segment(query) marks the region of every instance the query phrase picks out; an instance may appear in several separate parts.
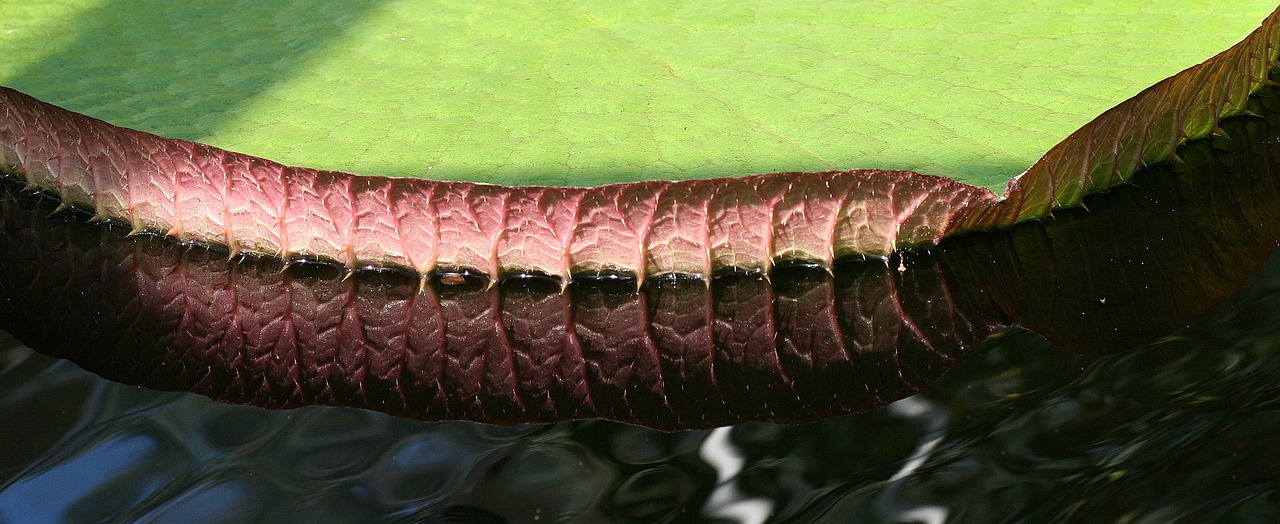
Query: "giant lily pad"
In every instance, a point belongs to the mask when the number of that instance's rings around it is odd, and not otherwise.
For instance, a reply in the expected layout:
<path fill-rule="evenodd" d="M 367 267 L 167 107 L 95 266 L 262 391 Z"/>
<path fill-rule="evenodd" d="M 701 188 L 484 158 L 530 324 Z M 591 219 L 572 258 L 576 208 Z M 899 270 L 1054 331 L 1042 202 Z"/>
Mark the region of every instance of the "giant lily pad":
<path fill-rule="evenodd" d="M 1275 4 L 1258 0 L 1238 0 L 1170 9 L 1159 2 L 1111 2 L 1095 6 L 1059 2 L 885 1 L 798 3 L 663 2 L 479 3 L 357 1 L 317 7 L 305 2 L 186 3 L 67 0 L 56 2 L 13 0 L 0 4 L 0 83 L 116 124 L 210 144 L 291 164 L 362 173 L 498 182 L 592 185 L 606 182 L 860 168 L 910 169 L 995 189 L 1025 169 L 1044 151 L 1097 114 L 1159 80 L 1212 55 L 1248 33 Z"/>
<path fill-rule="evenodd" d="M 590 188 L 513 187 L 355 176 L 346 173 L 291 167 L 244 154 L 113 126 L 5 89 L 0 94 L 0 168 L 25 179 L 28 187 L 53 191 L 67 205 L 88 208 L 97 218 L 129 221 L 136 231 L 148 230 L 190 241 L 285 258 L 328 259 L 351 266 L 402 266 L 426 274 L 438 270 L 478 271 L 494 278 L 529 272 L 555 276 L 567 283 L 575 274 L 603 273 L 645 276 L 671 273 L 705 275 L 724 270 L 767 271 L 780 261 L 797 260 L 828 265 L 843 255 L 885 256 L 899 249 L 927 246 L 955 233 L 1008 226 L 1078 204 L 1083 196 L 1122 184 L 1142 166 L 1172 158 L 1179 144 L 1218 131 L 1220 119 L 1244 112 L 1248 96 L 1266 83 L 1280 49 L 1280 10 L 1244 40 L 1211 59 L 1156 84 L 1091 121 L 1046 153 L 999 198 L 986 189 L 907 171 L 860 170 L 781 174 L 676 183 L 632 183 Z"/>
<path fill-rule="evenodd" d="M 999 326 L 1026 325 L 1080 351 L 1124 348 L 1151 335 L 1131 325 L 1176 327 L 1234 289 L 1277 243 L 1266 212 L 1275 206 L 1272 124 L 1278 117 L 1273 90 L 1260 92 L 1280 60 L 1279 10 L 1240 43 L 1103 113 L 1047 152 L 999 198 L 988 190 L 912 172 L 873 170 L 786 173 L 706 180 L 626 183 L 590 188 L 521 187 L 362 176 L 285 165 L 200 144 L 118 127 L 45 103 L 7 88 L 0 89 L 0 165 L 10 177 L 90 216 L 127 227 L 68 224 L 49 217 L 48 200 L 26 207 L 20 194 L 4 222 L 6 295 L 18 337 L 124 381 L 275 407 L 321 404 L 373 406 L 407 416 L 512 423 L 603 417 L 666 428 L 684 428 L 865 410 L 910 391 Z M 637 275 L 709 272 L 727 267 L 768 272 L 701 282 L 680 279 L 648 286 L 578 284 L 568 291 L 570 271 L 624 269 Z M 970 228 L 1005 228 L 1102 195 L 1086 210 L 1040 231 L 954 238 Z M 936 253 L 908 253 L 922 269 L 863 261 L 850 274 L 833 260 L 838 254 L 884 254 L 932 239 Z M 1070 266 L 1094 258 L 1144 267 L 1136 276 L 1218 283 L 1195 294 L 1145 283 L 1101 262 Z M 1101 303 L 1156 301 L 1168 309 L 1139 308 L 1155 317 L 1087 315 L 1097 292 Z M 793 282 L 769 264 L 795 254 L 824 262 L 826 270 Z M 561 287 L 520 279 L 491 285 L 515 267 L 560 277 Z M 866 382 L 840 394 L 826 387 L 856 373 Z M 1171 237 L 1217 237 L 1193 250 Z M 1071 307 L 1038 308 L 1042 296 L 1066 298 Z M 882 385 L 876 369 L 910 379 L 904 384 Z M 1240 136 L 1239 142 L 1191 141 L 1212 134 Z M 73 339 L 60 325 L 97 326 Z M 772 392 L 739 405 L 741 391 Z M 1184 173 L 1163 160 L 1186 154 Z M 1142 173 L 1145 188 L 1119 186 Z M 154 231 L 150 243 L 123 232 Z M 1226 120 L 1248 109 L 1262 118 Z M 744 383 L 725 387 L 740 366 Z M 468 284 L 473 270 L 491 279 Z M 366 264 L 403 264 L 409 272 Z M 1117 301 L 1123 289 L 1139 295 Z"/>
<path fill-rule="evenodd" d="M 1006 351 L 999 339 L 986 354 L 965 362 L 999 361 L 1014 355 L 1028 364 L 1006 363 L 978 374 L 952 375 L 954 394 L 933 394 L 857 420 L 797 428 L 741 427 L 726 447 L 719 430 L 696 450 L 686 444 L 700 437 L 668 437 L 600 424 L 564 426 L 516 442 L 474 429 L 477 438 L 465 441 L 453 435 L 472 435 L 473 428 L 401 424 L 358 411 L 313 410 L 275 414 L 203 404 L 198 400 L 95 385 L 61 367 L 36 374 L 45 367 L 19 351 L 6 352 L 4 408 L 14 422 L 2 474 L 9 475 L 0 511 L 18 520 L 43 518 L 120 519 L 286 514 L 312 522 L 320 509 L 372 519 L 374 504 L 383 518 L 509 516 L 514 519 L 625 515 L 632 519 L 662 520 L 654 515 L 714 515 L 725 507 L 721 493 L 746 488 L 734 502 L 764 502 L 778 517 L 804 520 L 833 515 L 879 515 L 898 508 L 926 508 L 959 520 L 984 521 L 1014 515 L 1040 520 L 1068 515 L 1113 516 L 1118 507 L 1130 515 L 1221 517 L 1223 501 L 1240 501 L 1236 516 L 1267 509 L 1272 481 L 1266 468 L 1273 418 L 1274 366 L 1266 366 L 1273 317 L 1252 314 L 1273 302 L 1260 301 L 1229 315 L 1212 316 L 1208 328 L 1091 369 L 1091 378 L 1063 388 L 1081 364 L 1050 351 Z M 1026 298 L 1043 306 L 1015 312 L 1030 326 L 1042 327 L 1056 316 L 1088 315 L 1087 328 L 1067 333 L 1074 342 L 1099 334 L 1115 338 L 1106 320 L 1117 321 L 1115 290 L 1137 291 L 1148 284 L 1158 288 L 1141 307 L 1160 317 L 1165 307 L 1180 308 L 1181 301 L 1160 299 L 1167 290 L 1180 299 L 1207 300 L 1205 291 L 1222 291 L 1242 261 L 1257 262 L 1223 246 L 1242 238 L 1261 245 L 1270 239 L 1255 234 L 1261 221 L 1237 210 L 1251 205 L 1264 220 L 1274 206 L 1258 205 L 1261 193 L 1274 194 L 1274 178 L 1262 170 L 1241 170 L 1248 175 L 1189 177 L 1166 164 L 1177 180 L 1158 168 L 1155 179 L 1086 201 L 1095 213 L 1060 212 L 1055 239 L 1110 263 L 1091 272 L 1058 271 L 1077 260 L 1048 242 L 1025 241 L 1033 223 L 1006 234 L 971 236 L 959 242 L 990 243 L 996 255 L 1014 254 L 1014 268 L 1051 266 L 1052 285 L 1066 293 L 1041 292 L 1021 273 L 992 295 L 1002 304 Z M 304 97 L 319 94 L 288 89 L 268 75 L 227 77 L 250 94 L 272 92 L 273 97 L 199 97 L 190 93 L 208 86 L 194 80 L 184 84 L 158 80 L 165 75 L 120 74 L 119 63 L 98 59 L 101 75 L 57 67 L 80 56 L 102 56 L 103 42 L 121 41 L 115 27 L 94 25 L 131 6 L 121 2 L 105 4 L 6 2 L 0 5 L 0 79 L 46 99 L 120 123 L 170 135 L 197 139 L 293 163 L 385 174 L 418 173 L 409 157 L 359 165 L 350 152 L 368 152 L 381 144 L 325 138 L 306 151 L 307 136 L 380 136 L 395 125 L 384 124 L 371 134 L 366 128 L 299 128 L 301 108 L 266 107 L 293 94 Z M 14 262 L 2 275 L 15 281 L 8 291 L 37 286 L 15 294 L 33 300 L 84 300 L 89 287 L 65 288 L 71 280 L 40 270 L 50 259 L 36 247 L 50 235 L 31 237 L 32 228 L 18 227 L 9 252 L 37 249 L 37 259 Z M 966 175 L 986 169 L 1002 179 L 979 183 L 994 186 L 1032 162 L 1056 137 L 1035 148 L 1025 162 L 1001 156 L 946 157 L 956 162 L 919 163 L 900 149 L 885 150 L 885 162 L 851 163 Z M 573 168 L 559 158 L 557 170 L 539 171 L 516 163 L 518 151 L 498 162 L 447 173 L 444 162 L 432 164 L 448 177 L 519 173 L 509 181 L 564 181 L 563 175 L 626 175 L 626 167 Z M 305 59 L 273 62 L 266 67 L 299 70 L 340 45 L 315 42 L 348 25 L 340 21 L 278 34 Z M 748 454 L 747 468 L 713 475 L 697 453 L 714 445 Z M 138 264 L 91 264 L 102 248 L 78 257 L 59 242 L 50 251 L 87 269 L 76 278 Z M 85 330 L 33 325 L 29 308 L 16 307 L 6 317 L 19 329 L 43 329 L 48 336 L 83 337 Z M 170 56 L 152 49 L 139 55 L 155 67 L 174 73 L 198 68 L 196 57 Z M 155 3 L 159 19 L 145 19 L 136 40 L 114 50 L 128 56 L 169 21 L 167 5 Z M 246 2 L 243 19 L 217 27 L 235 44 L 237 25 L 258 29 L 278 24 Z M 1146 232 L 1176 250 L 1132 256 L 1111 246 L 1142 250 L 1134 241 L 1147 223 L 1161 225 Z M 1155 15 L 1102 28 L 1102 32 L 1151 26 L 1155 36 L 1183 29 Z M 698 486 L 707 501 L 701 512 L 682 496 L 648 488 L 656 478 L 661 486 Z M 1202 141 L 1183 151 L 1190 165 L 1217 162 L 1222 152 Z M 782 165 L 737 170 L 737 163 L 723 169 L 723 175 L 789 169 L 823 169 L 783 158 Z M 1220 44 L 1205 44 L 1204 56 L 1236 39 L 1208 28 L 1183 43 L 1223 35 Z M 91 291 L 107 293 L 133 307 L 127 285 L 99 285 Z M 1202 230 L 1165 222 L 1147 211 L 1169 212 L 1174 220 L 1206 221 L 1212 227 Z M 1098 203 L 1101 197 L 1119 199 L 1139 212 L 1118 214 Z M 76 32 L 55 21 L 66 12 L 87 12 Z M 365 21 L 391 18 L 398 4 L 374 5 Z M 253 139 L 237 144 L 214 136 L 232 131 L 234 121 Z M 162 303 L 186 322 L 226 320 L 212 315 L 199 319 L 181 315 L 184 303 Z M 194 17 L 177 31 L 194 35 L 212 25 Z M 1225 10 L 1186 19 L 1201 24 L 1236 14 Z M 1257 129 L 1238 121 L 1227 129 L 1239 140 Z M 179 270 L 168 273 L 171 291 L 194 275 Z M 1151 59 L 1177 55 L 1167 43 L 1150 47 Z M 656 162 L 630 173 L 636 177 L 663 176 Z M 348 433 L 331 431 L 325 417 L 348 419 Z M 1189 261 L 1192 273 L 1169 272 L 1158 268 Z M 83 310 L 85 328 L 103 328 L 91 310 Z M 718 174 L 711 165 L 668 174 Z M 890 265 L 889 282 L 901 266 L 909 277 L 925 268 Z M 1065 496 L 1060 484 L 1042 479 L 1077 478 Z M 141 320 L 127 327 L 144 331 L 164 328 Z M 1218 182 L 1240 186 L 1240 193 L 1218 193 Z M 80 344 L 95 359 L 116 354 Z M 979 259 L 996 267 L 1009 262 L 998 255 Z M 1239 34 L 1256 23 L 1257 17 L 1242 16 Z M 93 77 L 99 89 L 77 87 L 79 79 Z M 55 307 L 35 310 L 48 316 L 69 312 Z M 49 219 L 49 206 L 25 217 Z M 416 437 L 386 437 L 404 427 Z M 10 26 L 14 20 L 33 20 L 32 12 L 49 18 Z M 1136 82 L 1122 98 L 1157 79 Z M 125 336 L 123 330 L 104 329 L 105 338 Z M 1037 514 L 1022 507 L 1030 503 L 1044 506 Z M 259 376 L 245 374 L 245 383 L 258 385 Z M 1110 102 L 1080 116 L 1082 123 Z M 994 272 L 978 267 L 973 273 L 989 277 Z M 353 110 L 343 122 L 360 123 Z M 938 145 L 934 153 L 962 150 Z M 1257 143 L 1274 144 L 1273 135 L 1266 135 Z M 255 390 L 229 388 L 225 391 L 253 394 Z M 1142 321 L 1121 328 L 1141 331 Z M 174 333 L 191 338 L 180 323 Z M 915 433 L 898 429 L 908 420 Z M 822 316 L 801 316 L 807 325 Z M 1132 73 L 1121 65 L 1117 79 Z M 583 510 L 588 500 L 603 507 Z M 596 180 L 584 177 L 570 181 L 583 184 Z M 919 103 L 946 102 L 937 96 Z M 1264 160 L 1268 154 L 1239 157 Z M 39 76 L 57 77 L 40 85 Z M 503 435 L 526 435 L 524 428 Z M 672 456 L 666 447 L 684 450 Z M 273 366 L 268 357 L 255 362 Z M 134 91 L 149 86 L 144 97 Z M 661 499 L 664 505 L 641 503 Z"/>

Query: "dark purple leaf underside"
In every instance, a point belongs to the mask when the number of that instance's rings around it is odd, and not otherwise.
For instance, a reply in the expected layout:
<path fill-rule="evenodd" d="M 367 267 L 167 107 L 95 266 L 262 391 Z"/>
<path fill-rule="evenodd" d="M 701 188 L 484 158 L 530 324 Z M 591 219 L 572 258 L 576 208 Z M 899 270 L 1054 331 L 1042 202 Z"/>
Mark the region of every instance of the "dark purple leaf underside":
<path fill-rule="evenodd" d="M 667 429 L 708 427 L 752 420 L 802 422 L 879 407 L 924 388 L 994 330 L 1009 324 L 1033 329 L 1060 346 L 1084 352 L 1115 351 L 1167 334 L 1227 295 L 1257 269 L 1280 240 L 1280 163 L 1280 114 L 1274 89 L 1253 100 L 1263 119 L 1236 119 L 1223 125 L 1236 138 L 1216 145 L 1202 140 L 1180 149 L 1185 161 L 1141 172 L 1138 183 L 1086 198 L 1090 211 L 1070 209 L 1043 223 L 945 240 L 929 253 L 902 253 L 890 259 L 838 263 L 833 270 L 780 266 L 768 276 L 741 273 L 714 279 L 658 279 L 638 288 L 633 282 L 579 280 L 564 290 L 552 278 L 512 279 L 490 286 L 486 279 L 445 273 L 425 280 L 411 271 L 365 270 L 348 274 L 339 264 L 284 264 L 275 257 L 230 258 L 224 249 L 190 247 L 163 236 L 127 236 L 128 226 L 84 223 L 87 213 L 50 213 L 58 202 L 17 191 L 0 196 L 0 326 L 32 346 L 116 380 L 157 388 L 197 392 L 219 400 L 273 407 L 348 405 L 424 419 L 462 419 L 496 423 L 529 423 L 600 417 Z"/>
<path fill-rule="evenodd" d="M 409 417 L 523 423 L 600 417 L 666 429 L 708 427 L 750 420 L 800 422 L 878 407 L 918 391 L 999 326 L 1024 326 L 1062 346 L 1089 353 L 1120 349 L 1174 330 L 1236 288 L 1280 241 L 1276 162 L 1280 131 L 1274 91 L 1252 98 L 1276 62 L 1277 13 L 1234 48 L 1155 86 L 1097 118 L 1047 153 L 999 199 L 986 190 L 912 172 L 866 171 L 770 174 L 731 179 L 623 184 L 593 188 L 520 187 L 368 177 L 290 167 L 208 146 L 122 129 L 0 87 L 0 168 L 28 190 L 0 196 L 0 326 L 32 346 L 117 380 L 271 407 L 335 404 L 375 409 Z M 1178 152 L 1187 162 L 1145 170 L 1141 189 L 1123 184 L 1142 168 Z M 574 275 L 630 273 L 638 282 L 580 280 L 565 289 Z M 110 224 L 85 224 L 77 212 L 48 216 L 55 206 L 76 208 Z M 669 273 L 706 277 L 730 269 L 721 279 L 646 279 Z M 1188 140 L 1221 131 L 1235 137 L 1224 144 Z M 1221 120 L 1250 105 L 1263 119 Z M 496 281 L 513 272 L 554 277 Z M 890 258 L 881 260 L 835 263 L 853 255 Z M 798 269 L 787 261 L 814 262 L 825 268 Z"/>

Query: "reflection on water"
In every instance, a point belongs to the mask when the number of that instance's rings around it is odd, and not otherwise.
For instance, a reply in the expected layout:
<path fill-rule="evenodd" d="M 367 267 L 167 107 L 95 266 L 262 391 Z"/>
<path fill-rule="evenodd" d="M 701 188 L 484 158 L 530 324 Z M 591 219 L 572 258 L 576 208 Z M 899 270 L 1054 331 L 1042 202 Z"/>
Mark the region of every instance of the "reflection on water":
<path fill-rule="evenodd" d="M 1280 260 L 1275 260 L 1236 297 L 1211 311 L 1190 328 L 1142 348 L 1099 359 L 1058 351 L 1025 331 L 1004 332 L 981 346 L 925 392 L 877 411 L 798 426 L 755 423 L 708 431 L 664 433 L 603 421 L 506 428 L 460 423 L 420 423 L 362 411 L 320 408 L 279 412 L 220 404 L 189 394 L 158 393 L 112 383 L 9 343 L 0 377 L 0 420 L 23 422 L 3 429 L 3 490 L 0 494 L 0 522 L 154 518 L 163 521 L 240 521 L 259 516 L 280 522 L 345 521 L 391 518 L 505 522 L 573 520 L 660 521 L 697 516 L 755 523 L 767 509 L 775 519 L 840 521 L 849 514 L 884 520 L 941 516 L 961 522 L 992 522 L 1016 517 L 1039 523 L 1066 515 L 1085 522 L 1133 515 L 1136 521 L 1280 516 L 1275 491 L 1280 458 Z"/>
<path fill-rule="evenodd" d="M 600 420 L 509 427 L 409 421 L 369 411 L 326 407 L 283 411 L 219 404 L 197 395 L 156 392 L 110 382 L 7 341 L 0 365 L 0 521 L 363 521 L 387 519 L 446 522 L 652 521 L 707 519 L 723 521 L 880 521 L 1123 520 L 1141 522 L 1280 519 L 1276 489 L 1280 466 L 1280 257 L 1276 257 L 1237 294 L 1168 337 L 1105 357 L 1090 357 L 1173 330 L 1233 288 L 1275 248 L 1278 127 L 1261 119 L 1239 119 L 1224 127 L 1233 139 L 1199 143 L 1182 151 L 1185 163 L 1088 202 L 1092 211 L 1063 212 L 1051 223 L 951 241 L 930 254 L 908 255 L 902 267 L 863 265 L 833 278 L 811 272 L 771 282 L 750 279 L 672 292 L 679 284 L 624 295 L 574 295 L 575 303 L 605 305 L 554 324 L 578 327 L 596 311 L 633 311 L 677 340 L 715 330 L 727 307 L 737 318 L 763 309 L 789 355 L 800 356 L 839 337 L 868 336 L 867 348 L 926 348 L 949 367 L 951 354 L 1005 321 L 1035 329 L 1049 340 L 1018 329 L 999 330 L 921 393 L 881 409 L 794 426 L 754 422 L 701 431 L 666 433 Z M 11 330 L 70 340 L 112 324 L 110 316 L 80 317 L 69 327 L 31 329 L 24 321 L 68 312 L 21 308 L 23 304 L 92 304 L 121 292 L 110 288 L 78 303 L 76 285 L 50 298 L 23 293 L 17 271 L 33 280 L 84 276 L 44 262 L 6 265 L 0 276 Z M 839 399 L 849 375 L 875 400 L 889 402 L 866 369 L 844 360 L 801 379 L 806 400 L 779 420 L 814 418 L 823 394 Z M 497 292 L 480 287 L 439 291 L 432 314 L 501 303 L 494 311 L 568 308 L 551 294 Z M 665 418 L 726 409 L 725 421 L 757 407 L 747 394 L 722 387 L 680 400 L 677 408 L 627 420 L 664 425 Z M 147 349 L 78 344 L 84 363 L 108 347 L 116 364 L 151 377 Z M 875 368 L 903 381 L 883 387 L 904 394 L 945 367 L 931 364 L 913 381 L 902 364 Z M 1257 112 L 1276 120 L 1274 92 L 1254 101 Z M 713 382 L 681 365 L 674 375 L 694 386 Z M 745 374 L 743 384 L 775 384 L 777 376 Z M 461 312 L 460 321 L 489 325 L 495 317 Z M 11 241 L 7 252 L 21 252 L 35 241 Z M 69 243 L 46 251 L 68 260 Z M 130 268 L 149 264 L 139 250 Z M 598 333 L 618 328 L 605 318 Z"/>

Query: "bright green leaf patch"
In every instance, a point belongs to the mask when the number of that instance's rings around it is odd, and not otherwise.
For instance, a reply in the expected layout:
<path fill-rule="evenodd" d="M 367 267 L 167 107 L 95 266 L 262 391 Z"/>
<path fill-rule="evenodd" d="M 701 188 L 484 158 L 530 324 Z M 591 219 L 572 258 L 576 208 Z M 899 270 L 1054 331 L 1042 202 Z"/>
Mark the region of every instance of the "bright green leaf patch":
<path fill-rule="evenodd" d="M 1236 0 L 1172 9 L 1168 3 L 1023 1 L 837 2 L 800 3 L 547 1 L 474 3 L 365 0 L 324 4 L 277 2 L 58 1 L 8 0 L 0 4 L 0 84 L 120 125 L 203 142 L 288 163 L 363 173 L 501 182 L 587 185 L 624 180 L 725 176 L 774 171 L 868 167 L 913 169 L 990 187 L 1001 186 L 1074 129 L 1145 87 L 1226 48 L 1252 30 L 1275 4 L 1256 0 Z"/>

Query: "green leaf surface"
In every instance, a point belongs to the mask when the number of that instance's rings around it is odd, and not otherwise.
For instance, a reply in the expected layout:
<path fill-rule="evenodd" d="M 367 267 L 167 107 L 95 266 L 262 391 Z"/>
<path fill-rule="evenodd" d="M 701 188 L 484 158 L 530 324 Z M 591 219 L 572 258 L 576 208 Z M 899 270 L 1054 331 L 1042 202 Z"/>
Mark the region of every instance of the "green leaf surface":
<path fill-rule="evenodd" d="M 1256 0 L 1237 0 L 1172 7 L 1160 2 L 943 1 L 770 3 L 549 1 L 452 3 L 407 1 L 178 3 L 161 1 L 8 0 L 0 4 L 0 83 L 119 125 L 201 142 L 293 164 L 363 173 L 497 182 L 586 185 L 630 180 L 725 176 L 774 171 L 871 167 L 909 169 L 994 188 L 1001 186 L 1073 130 L 1138 91 L 1227 47 L 1251 31 L 1275 4 Z"/>

